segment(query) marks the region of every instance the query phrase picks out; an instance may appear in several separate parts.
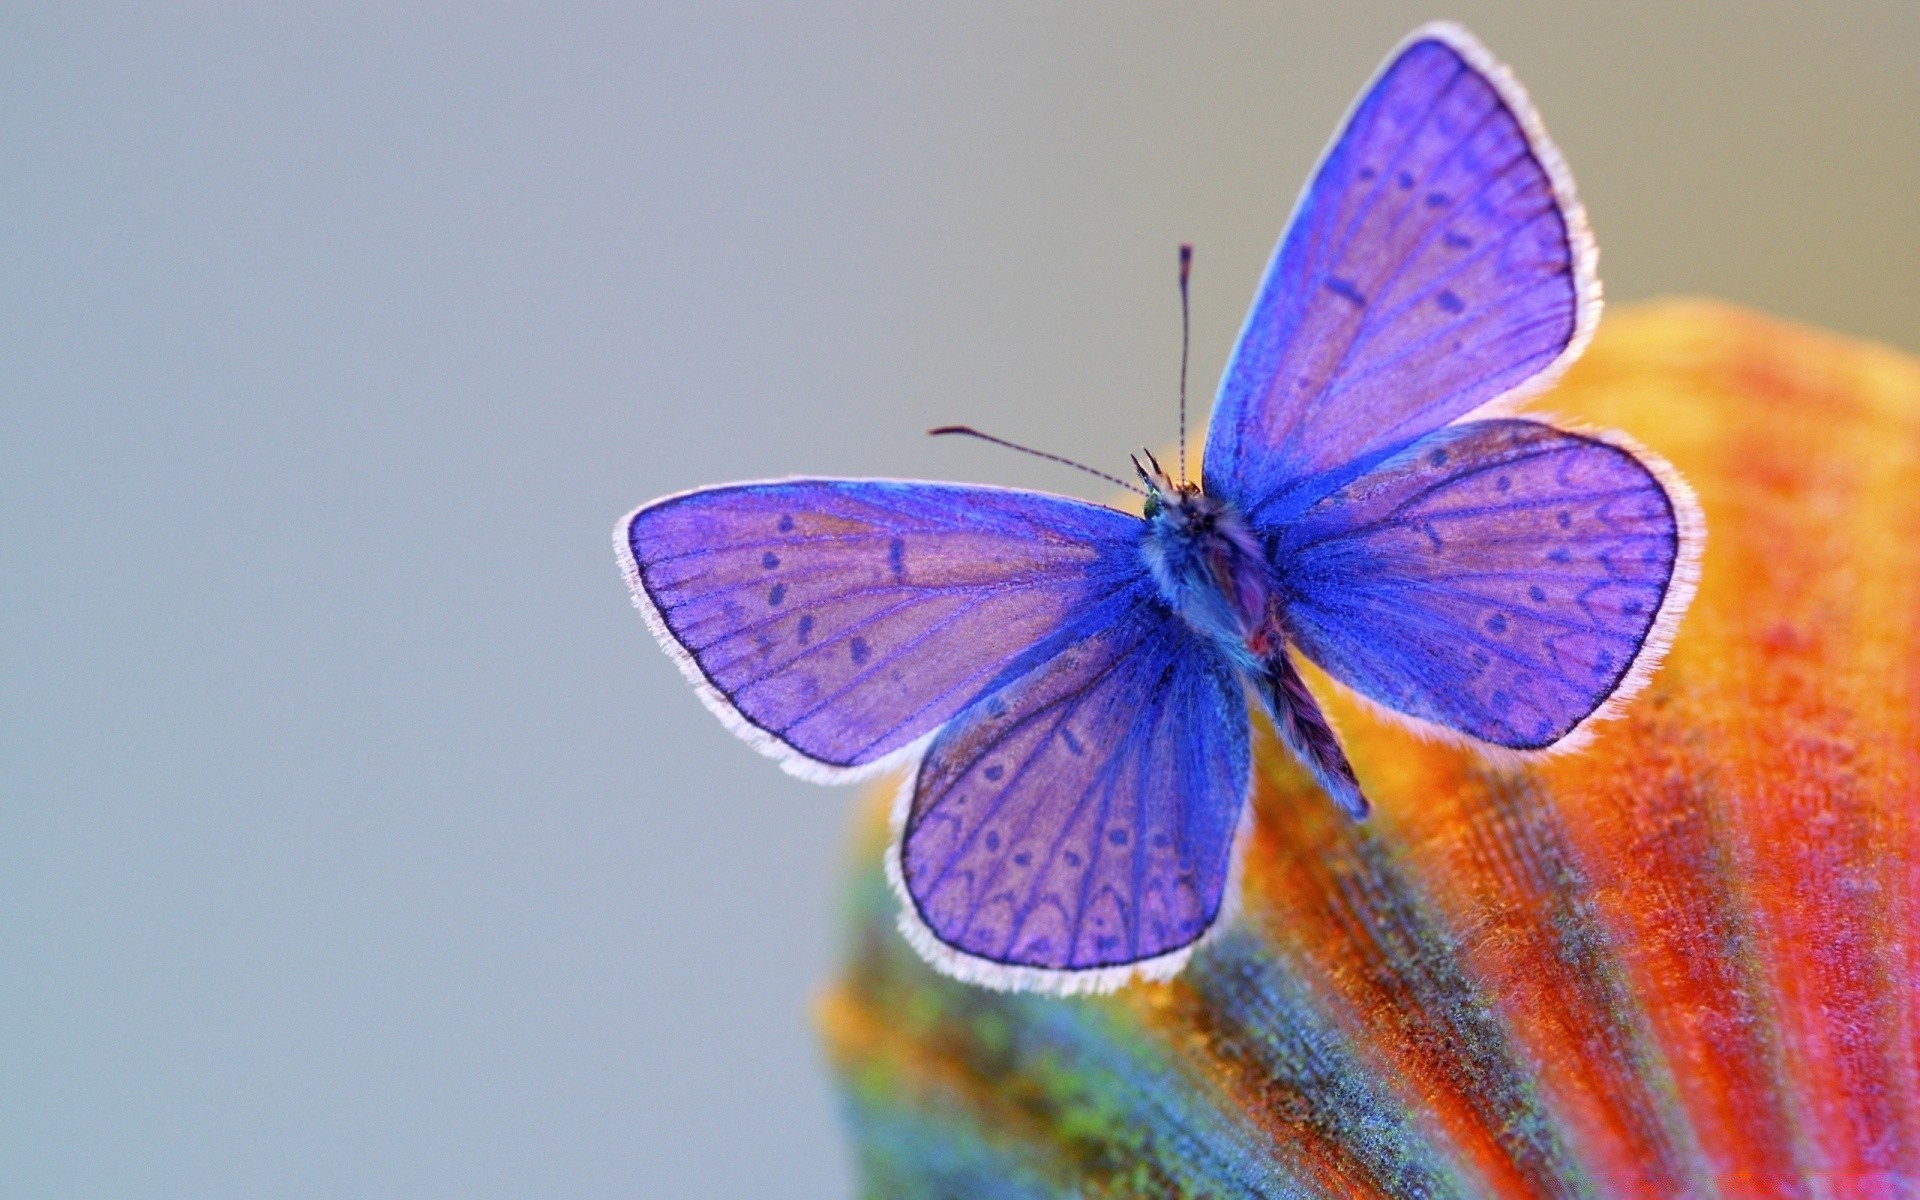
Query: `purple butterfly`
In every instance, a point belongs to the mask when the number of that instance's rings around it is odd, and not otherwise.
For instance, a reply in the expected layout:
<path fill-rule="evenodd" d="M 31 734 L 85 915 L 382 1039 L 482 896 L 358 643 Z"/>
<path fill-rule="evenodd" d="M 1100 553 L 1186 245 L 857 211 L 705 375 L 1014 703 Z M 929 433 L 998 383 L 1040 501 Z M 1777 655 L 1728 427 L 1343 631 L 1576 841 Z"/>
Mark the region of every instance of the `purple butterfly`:
<path fill-rule="evenodd" d="M 660 498 L 621 520 L 614 538 L 638 607 L 710 708 L 734 731 L 802 777 L 836 783 L 911 763 L 887 860 L 907 937 L 941 971 L 990 986 L 1071 992 L 1172 975 L 1226 914 L 1249 805 L 1249 688 L 1328 795 L 1356 819 L 1369 807 L 1333 729 L 1295 666 L 1294 650 L 1391 717 L 1486 748 L 1522 754 L 1574 746 L 1652 672 L 1691 596 L 1704 528 L 1687 488 L 1667 467 L 1619 439 L 1501 414 L 1546 388 L 1585 347 L 1601 311 L 1595 249 L 1565 165 L 1515 80 L 1464 29 L 1442 23 L 1420 29 L 1389 58 L 1317 168 L 1269 267 L 1218 393 L 1199 486 L 1145 469 L 1143 517 L 1057 495 L 944 483 L 811 479 L 725 485 Z"/>

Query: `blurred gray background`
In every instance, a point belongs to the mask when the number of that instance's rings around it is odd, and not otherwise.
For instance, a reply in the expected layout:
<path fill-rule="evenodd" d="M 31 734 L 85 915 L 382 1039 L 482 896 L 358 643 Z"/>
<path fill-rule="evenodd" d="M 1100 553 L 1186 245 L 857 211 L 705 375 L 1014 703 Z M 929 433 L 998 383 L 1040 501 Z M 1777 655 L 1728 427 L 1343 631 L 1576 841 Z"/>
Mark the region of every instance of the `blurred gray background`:
<path fill-rule="evenodd" d="M 1092 481 L 985 447 L 923 437 L 929 424 L 964 420 L 1111 468 L 1172 437 L 1178 341 L 1174 246 L 1194 240 L 1195 392 L 1204 402 L 1299 183 L 1357 88 L 1407 29 L 1436 14 L 1467 20 L 1529 85 L 1583 185 L 1612 299 L 1707 292 L 1920 351 L 1920 5 L 1311 5 L 722 6 L 6 7 L 0 14 L 0 697 L 0 1196 L 37 1197 L 832 1197 L 853 1185 L 808 1007 L 834 966 L 837 893 L 858 794 L 793 781 L 706 715 L 629 607 L 607 539 L 614 518 L 644 499 L 697 484 L 798 472 L 965 478 L 1099 495 Z"/>

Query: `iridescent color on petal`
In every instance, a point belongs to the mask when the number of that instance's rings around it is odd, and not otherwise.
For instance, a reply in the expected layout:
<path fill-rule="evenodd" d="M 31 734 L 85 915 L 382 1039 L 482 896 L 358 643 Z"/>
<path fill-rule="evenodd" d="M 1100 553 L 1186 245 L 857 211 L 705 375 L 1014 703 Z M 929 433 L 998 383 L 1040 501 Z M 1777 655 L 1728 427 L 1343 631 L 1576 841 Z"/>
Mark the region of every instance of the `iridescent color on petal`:
<path fill-rule="evenodd" d="M 934 976 L 890 934 L 884 886 L 864 875 L 849 970 L 822 1006 L 870 1196 L 1337 1197 L 1890 1198 L 1920 1195 L 1920 1081 L 1915 1016 L 1920 847 L 1920 360 L 1709 304 L 1673 303 L 1616 314 L 1553 398 L 1560 413 L 1632 432 L 1688 473 L 1716 530 L 1687 632 L 1643 696 L 1578 755 L 1495 763 L 1381 720 L 1350 699 L 1331 705 L 1377 804 L 1373 820 L 1359 825 L 1316 803 L 1306 774 L 1268 741 L 1256 745 L 1256 822 L 1244 857 L 1243 921 L 1202 948 L 1179 979 L 1063 1006 L 985 994 Z"/>

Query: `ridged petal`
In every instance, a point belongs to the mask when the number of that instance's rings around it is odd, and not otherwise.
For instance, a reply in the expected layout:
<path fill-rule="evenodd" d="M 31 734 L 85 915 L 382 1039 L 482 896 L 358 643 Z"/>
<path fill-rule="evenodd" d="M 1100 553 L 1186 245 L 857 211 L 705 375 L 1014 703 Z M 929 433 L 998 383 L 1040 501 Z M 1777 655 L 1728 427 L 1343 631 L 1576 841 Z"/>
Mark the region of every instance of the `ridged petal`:
<path fill-rule="evenodd" d="M 1913 818 L 1920 789 L 1920 361 L 1702 301 L 1618 311 L 1544 408 L 1563 418 L 1624 430 L 1673 463 L 1697 489 L 1711 532 L 1696 602 L 1652 684 L 1578 753 L 1506 767 L 1414 736 L 1342 697 L 1331 706 L 1377 811 L 1365 825 L 1343 818 L 1270 740 L 1260 744 L 1256 832 L 1247 854 L 1243 916 L 1173 981 L 1074 1002 L 992 994 L 934 976 L 892 930 L 892 904 L 874 868 L 860 886 L 851 965 L 822 1008 L 871 1196 L 1893 1197 L 1920 1194 L 1920 1108 L 1914 1004 L 1920 946 L 1911 929 L 1920 876 Z"/>

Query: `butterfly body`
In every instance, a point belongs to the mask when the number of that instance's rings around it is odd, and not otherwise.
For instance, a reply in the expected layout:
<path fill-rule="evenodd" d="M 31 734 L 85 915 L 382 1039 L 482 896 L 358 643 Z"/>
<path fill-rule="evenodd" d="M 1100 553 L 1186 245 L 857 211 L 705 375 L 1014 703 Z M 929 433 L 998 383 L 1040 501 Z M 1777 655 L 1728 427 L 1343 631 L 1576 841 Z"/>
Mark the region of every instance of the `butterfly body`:
<path fill-rule="evenodd" d="M 1353 817 L 1364 817 L 1371 808 L 1329 722 L 1289 656 L 1283 590 L 1275 575 L 1272 552 L 1231 502 L 1209 495 L 1198 484 L 1180 484 L 1142 474 L 1148 488 L 1142 551 L 1162 598 L 1196 635 L 1236 668 L 1262 702 L 1279 735 L 1332 798 Z"/>
<path fill-rule="evenodd" d="M 697 489 L 644 504 L 617 525 L 614 540 L 637 607 L 702 699 L 728 727 L 796 774 L 829 783 L 905 767 L 887 871 L 902 900 L 901 931 L 939 970 L 994 987 L 1070 992 L 1171 975 L 1230 912 L 1251 776 L 1249 692 L 1330 799 L 1356 819 L 1369 810 L 1357 776 L 1295 657 L 1304 657 L 1386 717 L 1508 757 L 1571 749 L 1649 678 L 1691 597 L 1705 531 L 1684 481 L 1625 440 L 1507 414 L 1553 382 L 1590 339 L 1600 308 L 1594 248 L 1565 167 L 1518 84 L 1464 29 L 1425 26 L 1390 57 L 1321 161 L 1274 256 L 1219 387 L 1198 485 L 1141 470 L 1147 500 L 1141 515 L 1047 493 L 941 483 L 803 478 Z"/>
<path fill-rule="evenodd" d="M 1230 503 L 1205 494 L 1197 485 L 1160 485 L 1150 482 L 1140 550 L 1164 602 L 1198 634 L 1244 671 L 1255 672 L 1281 641 L 1278 625 L 1277 594 L 1267 557 L 1256 534 Z"/>

